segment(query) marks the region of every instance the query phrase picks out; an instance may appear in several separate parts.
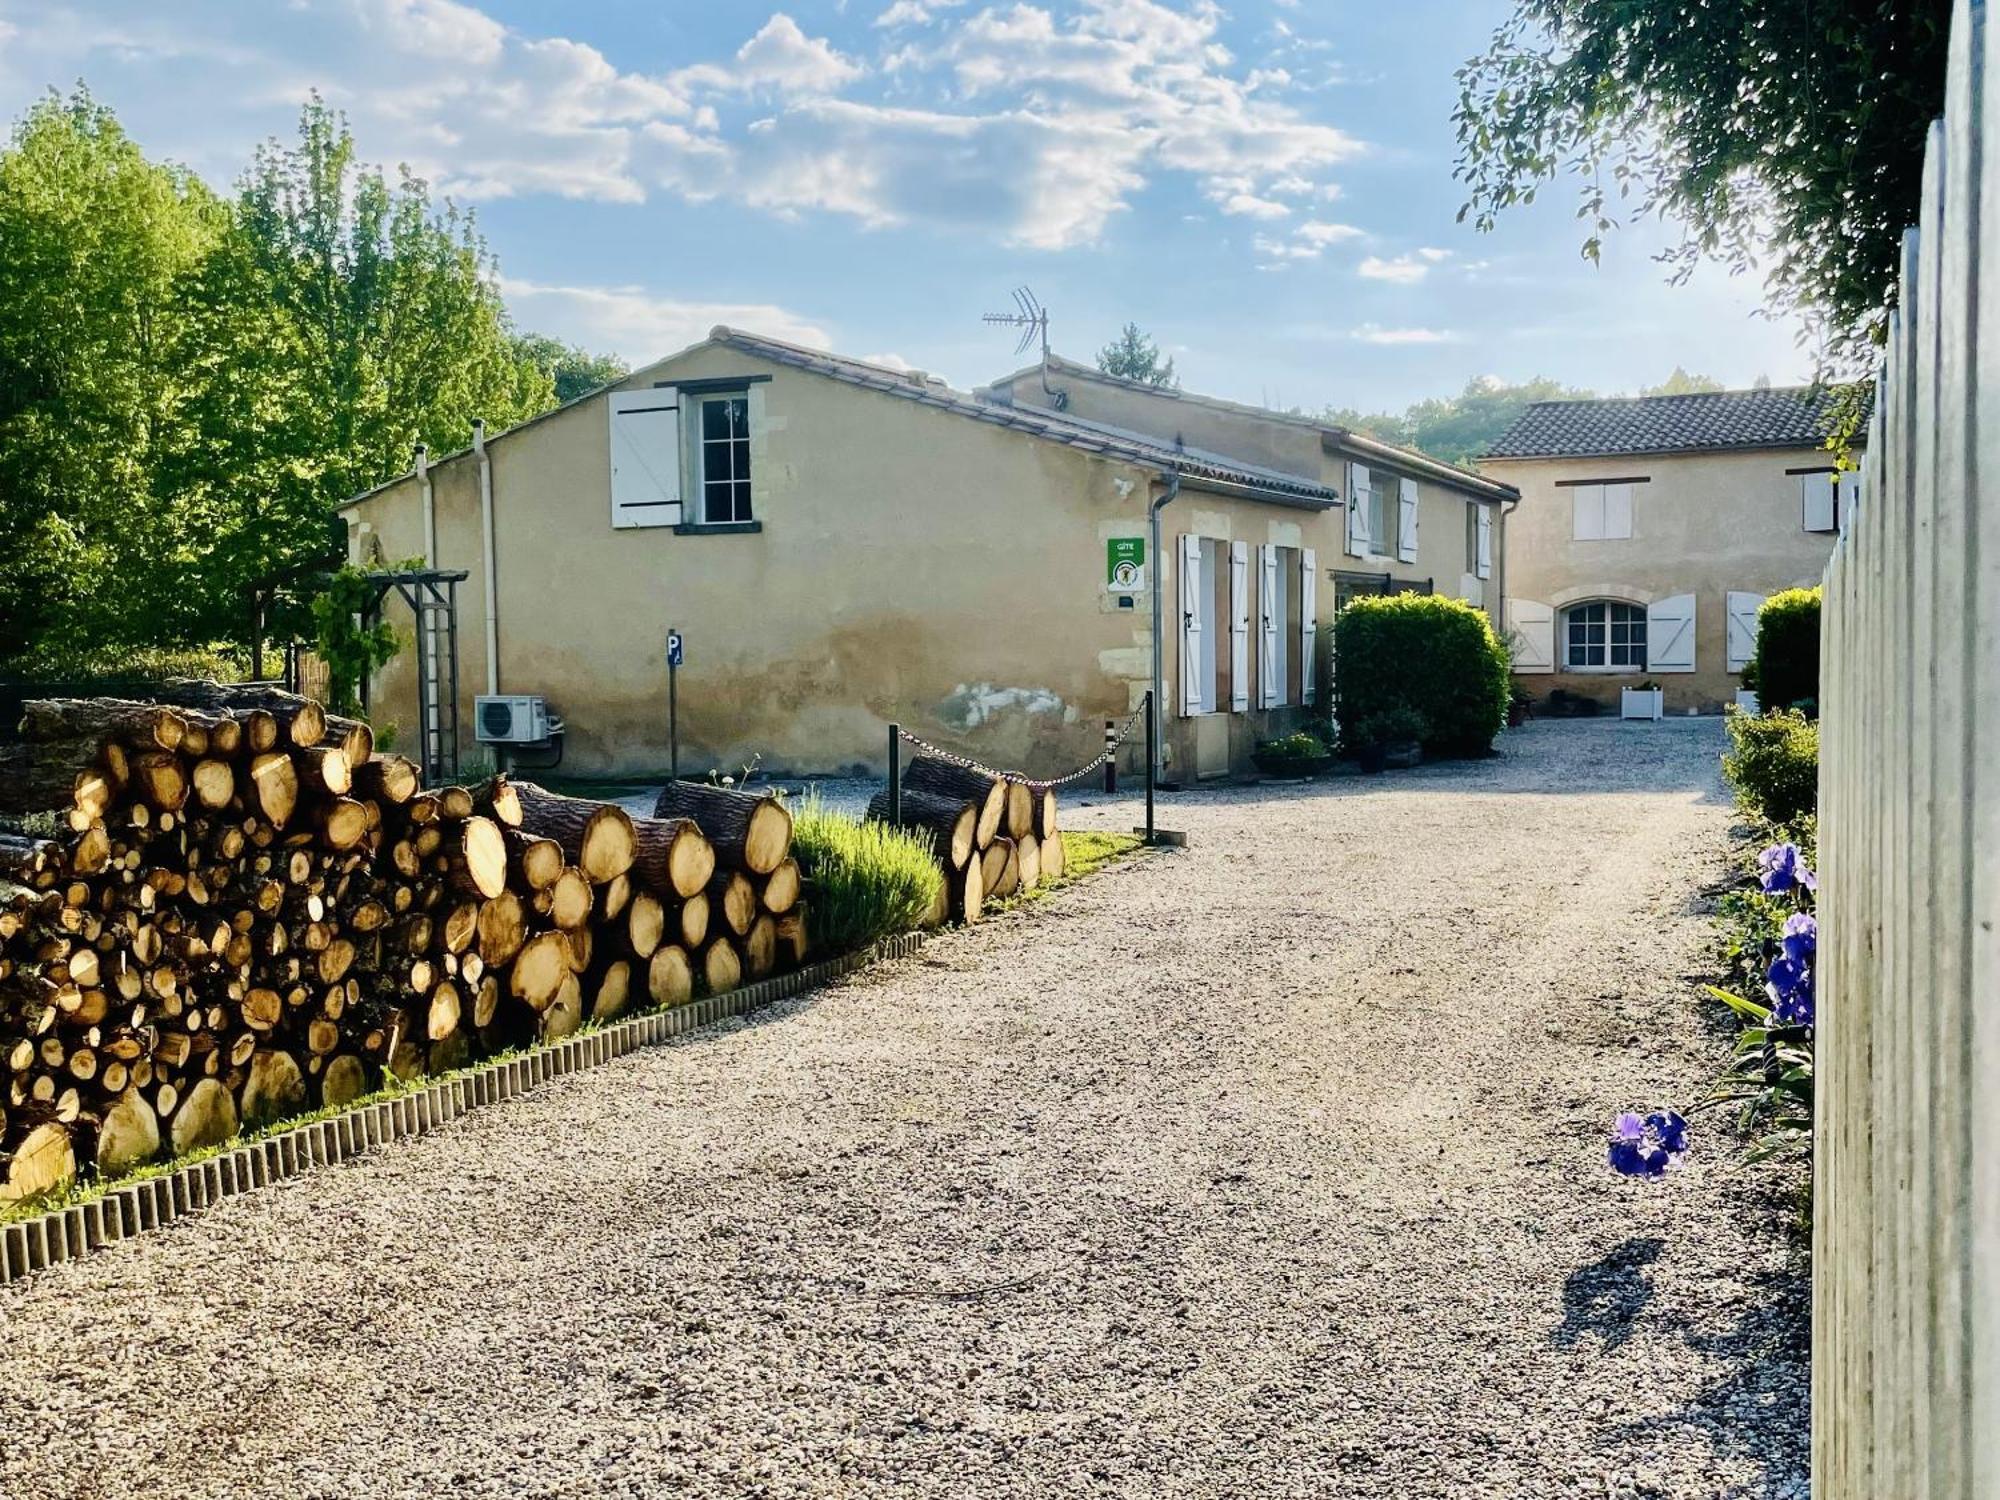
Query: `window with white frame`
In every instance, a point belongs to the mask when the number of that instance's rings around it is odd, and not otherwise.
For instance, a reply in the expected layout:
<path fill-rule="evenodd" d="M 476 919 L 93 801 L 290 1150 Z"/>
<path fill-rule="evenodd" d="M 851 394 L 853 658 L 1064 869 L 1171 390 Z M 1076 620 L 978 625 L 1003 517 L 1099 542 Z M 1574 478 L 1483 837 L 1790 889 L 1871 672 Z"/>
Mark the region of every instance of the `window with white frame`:
<path fill-rule="evenodd" d="M 1570 487 L 1573 519 L 1573 541 L 1629 539 L 1632 535 L 1633 483 L 1627 481 L 1580 483 Z"/>
<path fill-rule="evenodd" d="M 1378 470 L 1373 473 L 1369 520 L 1370 551 L 1375 555 L 1389 557 L 1396 555 L 1400 523 L 1402 488 L 1407 481 L 1394 474 Z"/>
<path fill-rule="evenodd" d="M 1564 610 L 1564 667 L 1573 670 L 1643 670 L 1647 663 L 1647 610 L 1641 606 L 1606 600 L 1595 600 L 1573 605 Z"/>
<path fill-rule="evenodd" d="M 696 492 L 699 498 L 699 522 L 705 525 L 724 525 L 752 521 L 752 502 L 749 394 L 747 390 L 701 396 L 696 403 Z"/>
<path fill-rule="evenodd" d="M 1859 474 L 1853 471 L 1827 471 L 1798 472 L 1801 497 L 1802 529 L 1810 533 L 1831 534 L 1840 531 L 1842 517 L 1854 502 L 1859 488 Z"/>

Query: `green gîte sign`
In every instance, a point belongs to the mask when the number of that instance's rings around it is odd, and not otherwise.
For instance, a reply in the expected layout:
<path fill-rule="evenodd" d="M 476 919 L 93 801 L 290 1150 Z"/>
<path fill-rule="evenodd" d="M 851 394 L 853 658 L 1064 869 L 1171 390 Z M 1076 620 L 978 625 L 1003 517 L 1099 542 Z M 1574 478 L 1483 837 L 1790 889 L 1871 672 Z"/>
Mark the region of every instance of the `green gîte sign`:
<path fill-rule="evenodd" d="M 1142 537 L 1118 537 L 1107 539 L 1107 589 L 1114 593 L 1138 593 L 1145 586 L 1145 562 L 1146 540 Z"/>

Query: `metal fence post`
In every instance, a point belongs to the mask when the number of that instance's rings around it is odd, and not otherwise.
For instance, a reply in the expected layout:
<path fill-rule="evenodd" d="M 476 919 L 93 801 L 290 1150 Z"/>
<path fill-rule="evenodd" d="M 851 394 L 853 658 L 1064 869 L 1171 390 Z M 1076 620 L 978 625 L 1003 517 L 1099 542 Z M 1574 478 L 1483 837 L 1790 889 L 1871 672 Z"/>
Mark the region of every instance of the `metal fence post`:
<path fill-rule="evenodd" d="M 1156 707 L 1153 693 L 1149 690 L 1146 695 L 1145 702 L 1148 752 L 1145 776 L 1146 811 L 1145 826 L 1145 842 L 1149 847 L 1155 843 L 1155 793 L 1156 769 L 1150 747 L 1156 744 L 1156 730 L 1155 721 Z"/>
<path fill-rule="evenodd" d="M 1107 718 L 1105 722 L 1105 744 L 1104 791 L 1108 794 L 1116 793 L 1117 788 L 1116 741 L 1114 720 Z"/>
<path fill-rule="evenodd" d="M 901 825 L 901 744 L 902 738 L 899 724 L 893 723 L 889 725 L 888 776 L 889 819 L 892 825 Z"/>

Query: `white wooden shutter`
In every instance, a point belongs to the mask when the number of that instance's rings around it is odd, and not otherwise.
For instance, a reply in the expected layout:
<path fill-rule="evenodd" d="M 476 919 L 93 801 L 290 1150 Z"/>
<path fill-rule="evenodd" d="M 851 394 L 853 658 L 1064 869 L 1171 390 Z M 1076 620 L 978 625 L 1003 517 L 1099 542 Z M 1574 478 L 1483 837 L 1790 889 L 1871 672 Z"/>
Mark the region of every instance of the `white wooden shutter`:
<path fill-rule="evenodd" d="M 1513 671 L 1518 674 L 1544 674 L 1553 672 L 1555 643 L 1554 610 L 1550 605 L 1530 600 L 1509 598 L 1504 601 L 1503 616 L 1513 652 Z"/>
<path fill-rule="evenodd" d="M 1366 465 L 1354 464 L 1350 466 L 1350 478 L 1348 488 L 1346 542 L 1348 555 L 1365 558 L 1369 551 L 1369 511 L 1372 496 L 1369 471 Z"/>
<path fill-rule="evenodd" d="M 1278 647 L 1281 609 L 1278 591 L 1278 548 L 1267 544 L 1260 547 L 1260 592 L 1259 703 L 1264 708 L 1277 707 L 1282 701 L 1284 684 L 1280 680 Z"/>
<path fill-rule="evenodd" d="M 1492 567 L 1492 507 L 1482 504 L 1476 504 L 1476 576 L 1482 580 L 1490 579 Z"/>
<path fill-rule="evenodd" d="M 1418 553 L 1418 494 L 1415 484 L 1406 478 L 1398 479 L 1399 513 L 1397 557 L 1401 562 L 1415 563 Z"/>
<path fill-rule="evenodd" d="M 1608 483 L 1603 486 L 1603 511 L 1602 534 L 1605 539 L 1629 539 L 1632 535 L 1633 486 L 1628 483 Z"/>
<path fill-rule="evenodd" d="M 1251 607 L 1248 567 L 1248 543 L 1237 540 L 1230 543 L 1230 590 L 1232 614 L 1231 633 L 1231 710 L 1240 712 L 1249 709 L 1249 646 Z"/>
<path fill-rule="evenodd" d="M 1180 538 L 1179 587 L 1182 615 L 1180 646 L 1181 716 L 1194 716 L 1204 711 L 1206 705 L 1201 665 L 1205 610 L 1201 585 L 1201 541 L 1197 535 L 1185 534 Z"/>
<path fill-rule="evenodd" d="M 613 391 L 608 397 L 611 474 L 611 524 L 614 529 L 673 526 L 682 522 L 680 414 L 677 389 L 669 386 L 635 391 Z"/>
<path fill-rule="evenodd" d="M 1315 704 L 1316 586 L 1316 551 L 1306 547 L 1300 554 L 1301 623 L 1300 630 L 1300 647 L 1302 704 L 1309 705 Z"/>
<path fill-rule="evenodd" d="M 1749 592 L 1729 591 L 1726 596 L 1727 628 L 1727 659 L 1729 672 L 1740 672 L 1748 665 L 1755 651 L 1758 629 L 1758 616 L 1766 595 Z"/>
<path fill-rule="evenodd" d="M 1696 597 L 1692 594 L 1682 594 L 1655 601 L 1648 609 L 1647 632 L 1647 663 L 1649 671 L 1660 672 L 1690 673 L 1696 670 Z"/>
<path fill-rule="evenodd" d="M 1573 510 L 1573 540 L 1600 540 L 1604 538 L 1604 486 L 1600 484 L 1574 486 L 1571 491 Z"/>
<path fill-rule="evenodd" d="M 1861 475 L 1859 471 L 1847 471 L 1839 474 L 1836 489 L 1834 521 L 1836 530 L 1844 531 L 1849 525 L 1859 499 L 1861 484 Z"/>
<path fill-rule="evenodd" d="M 1837 476 L 1829 472 L 1804 474 L 1800 476 L 1802 503 L 1802 527 L 1806 532 L 1829 533 L 1837 529 Z"/>

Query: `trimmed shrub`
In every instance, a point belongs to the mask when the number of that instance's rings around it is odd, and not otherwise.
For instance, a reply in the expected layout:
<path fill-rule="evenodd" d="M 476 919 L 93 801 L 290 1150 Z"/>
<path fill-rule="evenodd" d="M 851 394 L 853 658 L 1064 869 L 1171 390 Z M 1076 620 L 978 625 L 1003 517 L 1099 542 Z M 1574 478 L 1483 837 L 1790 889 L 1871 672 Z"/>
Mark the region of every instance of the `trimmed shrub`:
<path fill-rule="evenodd" d="M 1752 658 L 1743 675 L 1744 685 L 1757 692 L 1764 710 L 1781 710 L 1805 705 L 1814 712 L 1819 694 L 1821 588 L 1785 590 L 1769 597 L 1759 610 L 1757 640 Z"/>
<path fill-rule="evenodd" d="M 943 876 L 926 840 L 913 832 L 829 810 L 814 795 L 795 810 L 792 851 L 809 883 L 809 923 L 814 945 L 831 953 L 853 951 L 881 938 L 916 928 L 937 901 Z"/>
<path fill-rule="evenodd" d="M 1724 773 L 1745 809 L 1786 831 L 1804 825 L 1816 813 L 1818 725 L 1799 711 L 1786 710 L 1762 715 L 1730 712 L 1725 721 L 1733 749 L 1723 757 Z"/>
<path fill-rule="evenodd" d="M 1483 612 L 1456 598 L 1411 593 L 1357 598 L 1338 614 L 1334 631 L 1339 724 L 1344 745 L 1363 744 L 1362 724 L 1399 709 L 1413 710 L 1423 721 L 1422 745 L 1430 755 L 1465 756 L 1486 754 L 1506 719 L 1511 684 L 1509 653 Z"/>

